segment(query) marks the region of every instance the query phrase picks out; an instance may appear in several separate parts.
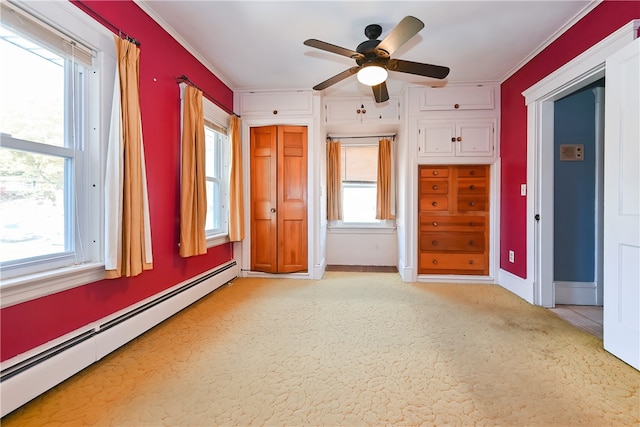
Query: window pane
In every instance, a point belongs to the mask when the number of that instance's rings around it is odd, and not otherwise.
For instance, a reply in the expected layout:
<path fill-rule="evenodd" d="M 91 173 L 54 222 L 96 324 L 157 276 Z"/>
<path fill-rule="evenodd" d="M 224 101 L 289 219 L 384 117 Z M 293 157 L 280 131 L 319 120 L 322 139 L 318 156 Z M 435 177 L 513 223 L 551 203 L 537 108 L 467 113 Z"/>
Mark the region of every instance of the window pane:
<path fill-rule="evenodd" d="M 380 222 L 376 218 L 376 184 L 359 184 L 343 183 L 343 222 L 357 222 L 361 223 L 372 222 Z"/>
<path fill-rule="evenodd" d="M 205 168 L 207 177 L 220 178 L 221 174 L 220 170 L 221 156 L 221 139 L 219 133 L 209 128 L 205 128 L 205 133 L 206 149 L 205 160 L 206 164 Z"/>
<path fill-rule="evenodd" d="M 0 103 L 0 132 L 11 135 L 15 138 L 64 147 L 64 60 L 59 56 L 41 47 L 2 27 L 0 33 L 0 98 L 5 101 Z"/>
<path fill-rule="evenodd" d="M 364 145 L 362 146 L 345 146 L 341 147 L 342 180 L 354 182 L 376 182 L 377 178 L 378 145 Z"/>
<path fill-rule="evenodd" d="M 71 160 L 45 155 L 0 148 L 0 209 L 3 213 L 0 217 L 0 258 L 2 262 L 63 252 L 72 250 L 73 243 L 65 231 L 67 198 L 64 190 L 70 168 Z"/>
<path fill-rule="evenodd" d="M 205 230 L 216 230 L 220 228 L 220 219 L 219 210 L 215 207 L 220 205 L 220 183 L 212 180 L 207 180 L 206 185 L 207 200 L 208 204 L 206 217 Z"/>

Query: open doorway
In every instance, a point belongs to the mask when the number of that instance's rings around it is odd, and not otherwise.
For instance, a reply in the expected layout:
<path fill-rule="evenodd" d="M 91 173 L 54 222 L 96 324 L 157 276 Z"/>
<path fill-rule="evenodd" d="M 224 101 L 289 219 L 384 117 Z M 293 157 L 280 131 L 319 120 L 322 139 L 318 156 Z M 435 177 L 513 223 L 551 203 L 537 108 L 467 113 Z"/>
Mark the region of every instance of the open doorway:
<path fill-rule="evenodd" d="M 603 300 L 603 220 L 604 93 L 605 89 L 604 78 L 577 90 L 554 102 L 553 163 L 553 267 L 554 305 L 593 306 L 602 306 Z"/>

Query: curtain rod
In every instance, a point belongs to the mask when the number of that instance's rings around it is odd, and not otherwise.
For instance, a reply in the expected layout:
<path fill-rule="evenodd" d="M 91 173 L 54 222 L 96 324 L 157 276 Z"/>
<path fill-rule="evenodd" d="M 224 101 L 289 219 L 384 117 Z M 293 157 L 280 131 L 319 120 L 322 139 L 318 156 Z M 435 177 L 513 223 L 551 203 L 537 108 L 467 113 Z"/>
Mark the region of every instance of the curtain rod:
<path fill-rule="evenodd" d="M 392 134 L 388 135 L 381 135 L 359 136 L 337 136 L 327 135 L 327 139 L 329 140 L 338 139 L 350 139 L 371 138 L 392 138 L 392 140 L 395 140 L 396 134 Z"/>
<path fill-rule="evenodd" d="M 140 42 L 134 38 L 128 35 L 119 28 L 107 20 L 95 11 L 86 5 L 86 2 L 72 1 L 76 6 L 83 10 L 103 25 L 109 28 L 113 33 L 118 34 L 119 38 L 125 39 L 139 47 L 142 46 Z"/>
<path fill-rule="evenodd" d="M 240 118 L 240 116 L 233 112 L 229 110 L 218 102 L 215 98 L 210 95 L 203 90 L 186 76 L 187 75 L 183 75 L 177 78 L 178 83 L 184 83 L 197 89 L 201 91 L 205 97 L 222 109 L 229 114 L 234 115 Z"/>

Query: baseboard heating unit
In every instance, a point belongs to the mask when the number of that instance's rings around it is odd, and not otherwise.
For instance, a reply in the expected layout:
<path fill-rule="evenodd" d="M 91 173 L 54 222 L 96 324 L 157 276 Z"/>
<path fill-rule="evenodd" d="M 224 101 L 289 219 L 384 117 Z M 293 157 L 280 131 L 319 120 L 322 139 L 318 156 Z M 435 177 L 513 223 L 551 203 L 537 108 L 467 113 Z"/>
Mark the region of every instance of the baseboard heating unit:
<path fill-rule="evenodd" d="M 4 416 L 87 367 L 138 336 L 225 284 L 237 277 L 238 270 L 236 261 L 232 261 L 177 285 L 163 292 L 46 344 L 2 363 L 0 374 L 0 416 Z"/>

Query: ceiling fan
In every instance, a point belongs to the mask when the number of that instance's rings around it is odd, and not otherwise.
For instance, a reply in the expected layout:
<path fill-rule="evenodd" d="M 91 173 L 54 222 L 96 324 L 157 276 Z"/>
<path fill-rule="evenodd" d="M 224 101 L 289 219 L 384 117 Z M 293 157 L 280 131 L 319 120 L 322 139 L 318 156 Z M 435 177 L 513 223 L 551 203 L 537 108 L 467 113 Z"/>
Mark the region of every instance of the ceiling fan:
<path fill-rule="evenodd" d="M 420 31 L 424 26 L 423 22 L 412 16 L 406 16 L 398 24 L 382 41 L 376 39 L 383 33 L 380 25 L 372 24 L 366 27 L 364 33 L 368 39 L 358 45 L 355 51 L 315 39 L 304 40 L 305 45 L 352 58 L 358 64 L 338 74 L 313 87 L 314 90 L 322 90 L 356 73 L 359 81 L 366 85 L 371 86 L 377 103 L 386 102 L 389 98 L 386 83 L 388 71 L 393 71 L 418 75 L 440 79 L 445 78 L 450 71 L 448 67 L 408 61 L 397 59 L 392 59 L 391 55 Z"/>

